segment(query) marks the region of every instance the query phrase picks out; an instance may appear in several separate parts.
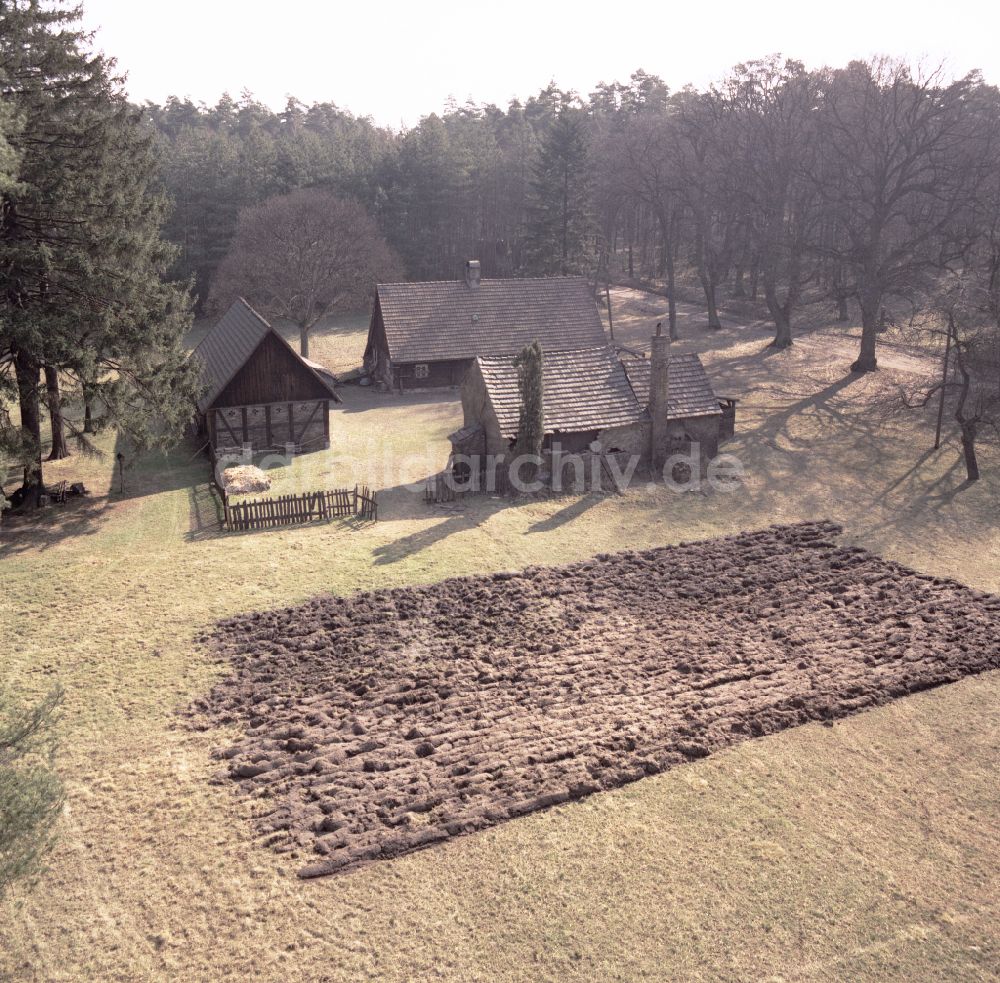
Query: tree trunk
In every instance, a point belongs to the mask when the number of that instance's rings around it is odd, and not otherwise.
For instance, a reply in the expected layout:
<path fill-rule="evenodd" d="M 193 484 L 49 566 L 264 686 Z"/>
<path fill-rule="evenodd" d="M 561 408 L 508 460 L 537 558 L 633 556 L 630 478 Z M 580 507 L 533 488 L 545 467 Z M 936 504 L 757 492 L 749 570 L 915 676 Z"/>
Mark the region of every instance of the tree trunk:
<path fill-rule="evenodd" d="M 300 326 L 300 353 L 303 358 L 309 358 L 309 328 Z"/>
<path fill-rule="evenodd" d="M 675 273 L 674 254 L 672 244 L 667 252 L 666 282 L 667 286 L 669 338 L 672 342 L 678 340 L 676 291 L 675 290 Z"/>
<path fill-rule="evenodd" d="M 733 298 L 742 299 L 746 298 L 745 281 L 745 271 L 741 265 L 735 272 L 733 291 Z"/>
<path fill-rule="evenodd" d="M 21 421 L 21 436 L 24 447 L 23 498 L 21 507 L 27 509 L 37 507 L 39 496 L 43 489 L 43 479 L 41 457 L 41 417 L 38 387 L 39 375 L 39 365 L 31 355 L 19 350 L 15 355 L 15 372 L 18 389 Z"/>
<path fill-rule="evenodd" d="M 876 347 L 876 342 L 878 331 L 880 307 L 880 298 L 868 292 L 862 295 L 861 301 L 862 315 L 862 334 L 859 357 L 851 366 L 851 371 L 855 373 L 865 373 L 877 370 Z"/>
<path fill-rule="evenodd" d="M 976 424 L 970 421 L 962 423 L 961 440 L 968 481 L 974 482 L 980 479 L 980 473 L 975 446 L 976 434 Z"/>
<path fill-rule="evenodd" d="M 84 434 L 91 434 L 95 433 L 95 427 L 93 417 L 93 399 L 91 394 L 87 385 L 83 384 L 84 417 L 83 430 Z"/>
<path fill-rule="evenodd" d="M 661 212 L 660 219 L 663 236 L 663 250 L 664 270 L 666 278 L 666 287 L 668 303 L 668 315 L 669 337 L 672 342 L 678 340 L 676 296 L 675 293 L 675 270 L 674 247 L 672 234 L 674 223 L 666 219 Z"/>
<path fill-rule="evenodd" d="M 50 423 L 52 443 L 50 453 L 48 457 L 49 461 L 59 460 L 69 456 L 69 450 L 66 442 L 60 395 L 58 372 L 54 367 L 46 364 L 44 370 L 47 398 L 47 405 L 50 417 Z"/>
<path fill-rule="evenodd" d="M 764 288 L 767 306 L 775 325 L 775 336 L 770 346 L 777 349 L 786 349 L 792 346 L 791 322 L 789 309 L 779 301 L 775 284 L 770 279 L 765 279 Z"/>
<path fill-rule="evenodd" d="M 831 291 L 837 304 L 838 314 L 838 321 L 842 323 L 849 321 L 848 299 L 848 295 L 843 281 L 842 272 L 838 264 L 834 273 L 831 287 Z"/>
<path fill-rule="evenodd" d="M 699 276 L 705 296 L 708 315 L 708 327 L 714 330 L 718 330 L 722 327 L 717 308 L 715 284 L 712 279 L 703 268 L 699 268 Z"/>
<path fill-rule="evenodd" d="M 955 418 L 960 427 L 962 446 L 968 481 L 973 482 L 979 480 L 980 474 L 975 446 L 978 426 L 978 420 L 975 416 L 971 418 L 966 416 L 965 409 L 970 393 L 972 380 L 963 356 L 963 349 L 958 336 L 958 331 L 953 312 L 948 314 L 949 337 L 953 343 L 957 370 L 963 382 L 955 412 Z"/>

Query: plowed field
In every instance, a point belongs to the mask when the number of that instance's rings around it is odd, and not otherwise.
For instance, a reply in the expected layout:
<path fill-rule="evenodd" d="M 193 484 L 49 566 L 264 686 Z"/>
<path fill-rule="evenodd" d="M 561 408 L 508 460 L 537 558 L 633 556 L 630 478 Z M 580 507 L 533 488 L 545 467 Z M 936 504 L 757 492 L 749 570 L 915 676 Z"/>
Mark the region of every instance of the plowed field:
<path fill-rule="evenodd" d="M 704 542 L 604 556 L 566 566 L 448 580 L 434 585 L 319 598 L 301 606 L 243 616 L 223 622 L 210 640 L 234 670 L 194 710 L 195 725 L 239 724 L 246 739 L 219 752 L 228 779 L 258 799 L 257 820 L 264 844 L 304 857 L 301 876 L 322 875 L 401 853 L 651 775 L 741 741 L 810 721 L 828 721 L 1000 665 L 1000 599 L 941 578 L 921 575 L 858 548 L 837 545 L 838 525 L 821 522 L 767 529 Z"/>

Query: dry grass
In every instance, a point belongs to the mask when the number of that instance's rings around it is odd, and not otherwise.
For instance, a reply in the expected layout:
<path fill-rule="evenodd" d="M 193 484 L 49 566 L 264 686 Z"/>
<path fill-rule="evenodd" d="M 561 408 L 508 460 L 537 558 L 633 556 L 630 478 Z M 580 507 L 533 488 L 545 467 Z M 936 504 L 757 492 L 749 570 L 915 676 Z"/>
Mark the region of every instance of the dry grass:
<path fill-rule="evenodd" d="M 134 462 L 119 495 L 107 461 L 69 460 L 49 469 L 52 476 L 83 477 L 95 496 L 44 526 L 0 532 L 0 629 L 6 680 L 28 694 L 60 680 L 69 692 L 61 764 L 70 788 L 62 839 L 50 871 L 34 892 L 0 909 L 0 976 L 30 979 L 641 979 L 996 978 L 998 897 L 1000 675 L 992 674 L 910 698 L 828 728 L 810 726 L 758 741 L 635 785 L 343 877 L 301 883 L 289 862 L 253 846 L 246 804 L 208 781 L 219 733 L 193 734 L 177 725 L 175 710 L 203 691 L 217 672 L 193 637 L 224 615 L 378 585 L 431 582 L 447 575 L 564 561 L 632 544 L 656 545 L 800 518 L 828 517 L 845 523 L 847 539 L 915 567 L 1000 592 L 1000 456 L 987 449 L 982 482 L 965 487 L 956 441 L 930 454 L 929 417 L 873 423 L 867 403 L 888 378 L 847 380 L 843 346 L 821 328 L 789 353 L 766 353 L 766 330 L 732 328 L 711 336 L 693 326 L 684 345 L 702 350 L 722 388 L 742 397 L 737 439 L 726 448 L 746 465 L 747 480 L 736 494 L 676 495 L 639 486 L 621 498 L 595 495 L 509 504 L 483 497 L 465 507 L 429 509 L 402 484 L 443 463 L 444 437 L 461 418 L 455 397 L 381 397 L 352 388 L 332 418 L 335 452 L 300 458 L 274 485 L 353 484 L 352 474 L 384 488 L 378 525 L 335 524 L 228 536 L 217 533 L 204 460 L 181 448 L 166 460 Z M 313 352 L 320 361 L 357 362 L 364 324 L 357 319 Z M 644 338 L 656 313 L 615 311 L 618 336 Z"/>

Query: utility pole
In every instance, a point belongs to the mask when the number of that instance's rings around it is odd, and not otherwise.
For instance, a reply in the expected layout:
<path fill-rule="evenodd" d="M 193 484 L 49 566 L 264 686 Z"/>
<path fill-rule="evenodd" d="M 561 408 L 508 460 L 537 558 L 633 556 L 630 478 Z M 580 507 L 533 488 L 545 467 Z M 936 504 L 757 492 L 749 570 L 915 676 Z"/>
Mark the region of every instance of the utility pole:
<path fill-rule="evenodd" d="M 943 365 L 941 390 L 936 425 L 936 432 L 934 446 L 935 451 L 940 448 L 943 417 L 949 365 L 949 359 L 952 341 L 952 327 L 950 322 L 947 337 Z"/>

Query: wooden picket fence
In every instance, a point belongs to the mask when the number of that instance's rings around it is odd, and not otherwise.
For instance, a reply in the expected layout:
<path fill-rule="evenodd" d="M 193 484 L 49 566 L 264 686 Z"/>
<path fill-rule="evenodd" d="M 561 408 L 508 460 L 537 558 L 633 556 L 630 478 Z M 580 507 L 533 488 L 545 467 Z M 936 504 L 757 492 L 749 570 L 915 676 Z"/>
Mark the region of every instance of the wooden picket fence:
<path fill-rule="evenodd" d="M 457 493 L 453 483 L 450 479 L 450 471 L 443 471 L 427 478 L 425 484 L 425 501 L 429 504 L 450 502 L 456 499 Z"/>
<path fill-rule="evenodd" d="M 338 517 L 358 516 L 363 519 L 377 521 L 377 495 L 367 487 L 352 489 L 338 489 L 255 499 L 233 503 L 223 494 L 224 526 L 231 531 L 258 530 L 317 521 L 326 521 Z"/>
<path fill-rule="evenodd" d="M 378 507 L 376 493 L 368 488 L 367 486 L 363 486 L 360 490 L 355 486 L 355 512 L 362 519 L 373 521 L 377 521 L 378 515 Z"/>

